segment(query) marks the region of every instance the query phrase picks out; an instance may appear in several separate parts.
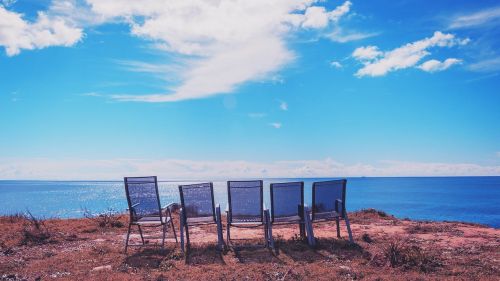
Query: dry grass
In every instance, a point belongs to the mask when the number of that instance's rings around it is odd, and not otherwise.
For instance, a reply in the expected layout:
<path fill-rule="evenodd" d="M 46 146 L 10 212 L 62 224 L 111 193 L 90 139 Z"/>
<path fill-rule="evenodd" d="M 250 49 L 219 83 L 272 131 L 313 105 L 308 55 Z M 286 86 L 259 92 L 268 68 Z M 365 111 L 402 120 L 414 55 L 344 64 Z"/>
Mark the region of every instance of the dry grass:
<path fill-rule="evenodd" d="M 102 229 L 111 228 L 121 228 L 125 225 L 120 221 L 120 216 L 123 215 L 118 212 L 111 208 L 110 208 L 103 212 L 99 214 L 94 214 L 89 210 L 85 208 L 83 211 L 84 217 L 92 221 L 98 227 Z"/>
<path fill-rule="evenodd" d="M 452 226 L 446 223 L 438 224 L 437 224 L 430 222 L 418 222 L 418 223 L 411 225 L 406 228 L 406 231 L 411 234 L 417 234 L 438 233 L 442 233 L 447 232 L 452 233 L 459 236 L 459 235 L 463 235 L 463 232 Z"/>
<path fill-rule="evenodd" d="M 0 280 L 79 280 L 330 280 L 497 280 L 500 275 L 499 230 L 456 223 L 428 223 L 417 226 L 418 222 L 399 220 L 381 212 L 369 210 L 364 213 L 350 213 L 359 223 L 352 222 L 355 245 L 346 240 L 347 233 L 343 224 L 341 230 L 342 239 L 337 238 L 335 222 L 314 224 L 315 234 L 318 238 L 316 247 L 312 248 L 299 238 L 297 226 L 285 226 L 273 229 L 275 241 L 279 249 L 278 253 L 262 248 L 252 248 L 221 252 L 215 249 L 217 239 L 215 227 L 191 227 L 191 252 L 187 257 L 182 254 L 172 235 L 168 235 L 164 251 L 157 247 L 157 239 L 147 246 L 130 249 L 128 253 L 124 253 L 124 238 L 127 229 L 113 227 L 107 217 L 101 229 L 98 217 L 86 219 L 54 219 L 42 220 L 16 215 L 0 218 Z M 263 233 L 260 229 L 235 230 L 234 237 L 242 236 L 249 239 L 246 243 L 253 245 L 262 242 Z M 35 241 L 22 245 L 25 227 L 32 233 L 46 229 L 51 236 L 47 239 L 41 237 L 42 245 Z M 452 231 L 437 233 L 408 233 L 413 229 L 423 231 L 422 226 L 428 231 L 434 230 L 455 229 L 463 231 L 464 235 L 458 236 Z M 127 224 L 128 216 L 116 217 L 122 224 Z M 178 213 L 174 217 L 174 224 L 178 230 Z M 139 234 L 135 233 L 135 240 L 139 239 Z"/>
<path fill-rule="evenodd" d="M 405 239 L 401 240 L 399 239 L 395 239 L 383 248 L 383 255 L 392 268 L 400 267 L 405 270 L 412 269 L 416 269 L 422 272 L 426 273 L 435 271 L 438 268 L 442 266 L 441 260 L 436 256 L 416 245 L 412 245 Z"/>
<path fill-rule="evenodd" d="M 19 245 L 39 245 L 54 242 L 54 235 L 46 225 L 44 220 L 36 217 L 31 214 L 31 212 L 27 211 L 27 214 L 23 216 L 23 221 L 22 238 Z"/>

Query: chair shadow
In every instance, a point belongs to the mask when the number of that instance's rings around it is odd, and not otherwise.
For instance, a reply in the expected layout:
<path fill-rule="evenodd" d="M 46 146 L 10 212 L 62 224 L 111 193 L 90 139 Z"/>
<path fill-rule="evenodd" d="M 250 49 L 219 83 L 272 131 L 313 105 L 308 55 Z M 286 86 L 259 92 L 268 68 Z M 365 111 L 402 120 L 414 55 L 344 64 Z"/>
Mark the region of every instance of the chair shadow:
<path fill-rule="evenodd" d="M 316 244 L 315 249 L 320 252 L 323 251 L 329 253 L 329 255 L 334 256 L 342 260 L 350 260 L 358 258 L 364 258 L 370 261 L 371 257 L 371 254 L 361 246 L 356 243 L 351 243 L 347 240 L 342 238 L 316 238 Z"/>
<path fill-rule="evenodd" d="M 325 257 L 314 249 L 309 246 L 306 241 L 299 239 L 292 239 L 288 240 L 279 240 L 275 242 L 276 247 L 275 251 L 277 255 L 283 254 L 289 257 L 294 261 L 302 261 L 310 263 L 316 261 L 325 260 Z"/>
<path fill-rule="evenodd" d="M 143 248 L 136 250 L 133 254 L 129 254 L 125 259 L 124 263 L 132 267 L 140 268 L 155 269 L 159 269 L 163 262 L 170 260 L 178 260 L 182 259 L 182 255 L 176 250 L 176 246 L 165 247 L 165 250 L 158 247 L 152 248 Z"/>
<path fill-rule="evenodd" d="M 273 254 L 272 250 L 268 248 L 261 247 L 247 246 L 237 246 L 232 248 L 232 250 L 235 256 L 240 263 L 283 263 L 283 261 Z"/>
<path fill-rule="evenodd" d="M 185 259 L 186 264 L 193 265 L 198 265 L 217 264 L 224 265 L 225 263 L 222 254 L 222 252 L 217 249 L 216 245 L 194 245 L 192 244 L 188 253 Z"/>

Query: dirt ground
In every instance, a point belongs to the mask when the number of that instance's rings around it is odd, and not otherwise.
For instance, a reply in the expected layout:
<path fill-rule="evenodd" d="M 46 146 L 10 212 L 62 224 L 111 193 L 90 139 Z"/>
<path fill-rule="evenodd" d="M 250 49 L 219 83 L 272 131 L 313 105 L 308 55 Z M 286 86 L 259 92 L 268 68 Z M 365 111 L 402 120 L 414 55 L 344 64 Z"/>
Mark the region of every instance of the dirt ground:
<path fill-rule="evenodd" d="M 112 215 L 94 218 L 37 220 L 28 216 L 18 215 L 0 217 L 0 280 L 244 280 L 478 280 L 500 280 L 500 230 L 479 225 L 455 222 L 422 222 L 398 219 L 377 210 L 365 210 L 349 214 L 356 244 L 348 244 L 345 224 L 341 222 L 342 239 L 336 238 L 335 222 L 313 224 L 318 245 L 312 249 L 299 237 L 298 227 L 294 225 L 274 227 L 273 233 L 279 252 L 263 248 L 250 248 L 218 252 L 215 247 L 217 239 L 215 226 L 192 227 L 190 232 L 192 244 L 191 252 L 187 257 L 183 255 L 170 230 L 164 251 L 159 248 L 155 239 L 148 240 L 148 246 L 130 248 L 127 254 L 124 253 L 124 242 L 127 229 L 128 217 L 124 215 Z M 237 243 L 252 244 L 264 243 L 262 228 L 246 230 L 232 228 L 232 237 L 248 239 Z M 176 230 L 179 235 L 178 216 L 175 213 L 174 221 Z M 147 235 L 159 236 L 160 232 L 149 230 Z M 138 241 L 139 235 L 135 232 L 132 243 Z"/>

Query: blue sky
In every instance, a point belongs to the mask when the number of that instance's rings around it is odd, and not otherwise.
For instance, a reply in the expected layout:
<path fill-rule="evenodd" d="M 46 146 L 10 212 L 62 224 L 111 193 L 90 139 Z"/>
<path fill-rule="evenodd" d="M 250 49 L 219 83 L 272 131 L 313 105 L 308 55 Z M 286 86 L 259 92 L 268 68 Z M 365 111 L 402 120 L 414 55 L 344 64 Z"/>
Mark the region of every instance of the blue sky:
<path fill-rule="evenodd" d="M 234 1 L 224 0 L 219 2 L 147 0 L 143 2 L 100 0 L 4 1 L 0 8 L 0 179 L 118 179 L 126 175 L 157 174 L 165 179 L 246 177 L 386 176 L 465 175 L 500 175 L 500 5 L 495 1 L 435 1 L 423 5 L 421 1 Z"/>

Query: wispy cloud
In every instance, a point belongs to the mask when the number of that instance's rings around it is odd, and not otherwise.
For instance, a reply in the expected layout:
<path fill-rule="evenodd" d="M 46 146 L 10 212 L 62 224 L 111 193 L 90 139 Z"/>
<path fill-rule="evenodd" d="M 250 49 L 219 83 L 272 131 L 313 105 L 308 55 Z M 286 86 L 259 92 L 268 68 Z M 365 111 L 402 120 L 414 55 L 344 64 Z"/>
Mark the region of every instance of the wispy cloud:
<path fill-rule="evenodd" d="M 339 69 L 343 67 L 341 63 L 337 61 L 332 61 L 331 63 L 330 61 L 330 66 L 331 66 L 335 68 Z"/>
<path fill-rule="evenodd" d="M 20 100 L 19 97 L 19 93 L 16 91 L 14 91 L 10 93 L 11 97 L 11 102 L 16 102 Z"/>
<path fill-rule="evenodd" d="M 178 77 L 177 73 L 183 72 L 183 67 L 178 64 L 167 64 L 149 63 L 141 61 L 120 60 L 116 60 L 116 63 L 122 66 L 125 70 L 133 72 L 140 72 L 152 74 L 159 78 L 163 80 L 170 81 L 175 81 Z"/>
<path fill-rule="evenodd" d="M 255 113 L 250 113 L 247 115 L 251 118 L 262 118 L 268 115 L 265 113 L 257 112 Z"/>
<path fill-rule="evenodd" d="M 486 72 L 499 71 L 500 69 L 500 56 L 496 57 L 479 61 L 468 65 L 468 69 L 473 71 L 482 72 Z"/>
<path fill-rule="evenodd" d="M 326 37 L 335 42 L 344 43 L 354 41 L 356 41 L 369 38 L 379 35 L 380 34 L 375 32 L 369 33 L 356 32 L 346 33 L 340 29 L 336 29 L 335 31 L 327 35 L 326 36 Z"/>
<path fill-rule="evenodd" d="M 471 28 L 479 27 L 487 25 L 496 25 L 500 24 L 500 6 L 496 6 L 498 7 L 493 7 L 472 13 L 465 14 L 453 17 L 450 22 L 449 27 L 450 29 Z"/>
<path fill-rule="evenodd" d="M 363 176 L 500 176 L 500 166 L 487 166 L 471 163 L 449 163 L 386 161 L 380 162 L 375 165 L 362 163 L 350 164 L 341 163 L 330 158 L 322 159 L 262 162 L 254 161 L 206 161 L 179 159 L 119 159 L 101 160 L 79 159 L 29 158 L 0 158 L 0 179 L 43 179 L 66 180 L 120 180 L 124 176 L 157 175 L 161 179 L 175 180 L 180 179 L 217 179 L 263 177 L 338 177 Z"/>
<path fill-rule="evenodd" d="M 81 96 L 94 97 L 100 97 L 103 95 L 97 92 L 88 92 L 86 93 L 80 94 Z"/>
<path fill-rule="evenodd" d="M 354 74 L 358 77 L 369 76 L 383 76 L 390 72 L 416 66 L 419 61 L 430 54 L 429 49 L 433 47 L 450 47 L 467 44 L 470 40 L 457 38 L 452 34 L 448 34 L 436 31 L 433 36 L 407 44 L 392 50 L 383 52 L 376 46 L 368 46 L 360 47 L 354 50 L 352 57 L 365 65 Z M 430 62 L 426 66 L 422 66 L 422 70 L 436 68 L 436 62 Z M 448 67 L 453 64 L 452 61 L 448 61 Z M 442 68 L 444 66 L 438 65 Z"/>
<path fill-rule="evenodd" d="M 280 105 L 279 103 L 279 108 L 284 111 L 287 111 L 288 109 L 288 103 L 284 101 L 279 101 Z"/>
<path fill-rule="evenodd" d="M 276 129 L 280 129 L 282 127 L 282 123 L 278 122 L 272 122 L 274 123 L 270 123 L 268 124 Z"/>
<path fill-rule="evenodd" d="M 5 7 L 9 7 L 11 6 L 17 2 L 17 0 L 1 0 L 0 3 L 1 5 L 2 3 Z"/>

